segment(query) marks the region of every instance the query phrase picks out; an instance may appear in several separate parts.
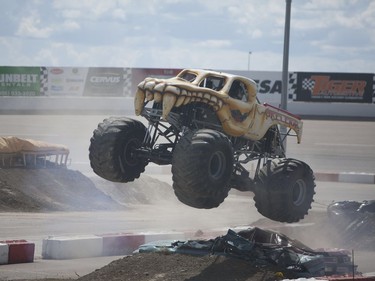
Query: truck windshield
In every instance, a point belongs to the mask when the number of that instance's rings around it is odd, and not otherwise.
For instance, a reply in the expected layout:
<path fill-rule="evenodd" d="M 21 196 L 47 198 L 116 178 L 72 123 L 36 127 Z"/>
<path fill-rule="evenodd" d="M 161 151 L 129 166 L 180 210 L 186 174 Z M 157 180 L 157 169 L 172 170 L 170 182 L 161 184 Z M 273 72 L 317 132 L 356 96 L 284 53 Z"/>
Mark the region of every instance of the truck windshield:
<path fill-rule="evenodd" d="M 199 86 L 202 87 L 209 88 L 218 91 L 220 91 L 223 87 L 225 83 L 225 81 L 223 77 L 211 76 L 206 76 L 199 84 Z"/>
<path fill-rule="evenodd" d="M 189 82 L 193 82 L 197 76 L 196 74 L 192 72 L 187 71 L 185 72 L 184 72 L 180 74 L 179 75 L 178 77 Z"/>

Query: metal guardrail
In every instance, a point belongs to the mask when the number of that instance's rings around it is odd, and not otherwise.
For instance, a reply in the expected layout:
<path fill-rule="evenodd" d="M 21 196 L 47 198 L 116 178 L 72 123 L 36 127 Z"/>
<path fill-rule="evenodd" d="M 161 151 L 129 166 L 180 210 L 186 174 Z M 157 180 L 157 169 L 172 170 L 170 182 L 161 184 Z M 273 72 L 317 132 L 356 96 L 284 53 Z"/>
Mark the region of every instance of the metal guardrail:
<path fill-rule="evenodd" d="M 66 167 L 69 155 L 69 151 L 63 151 L 59 150 L 57 151 L 51 150 L 49 151 L 23 151 L 15 153 L 0 153 L 0 167 L 6 168 L 25 167 L 40 167 L 47 168 L 47 166 L 62 167 Z"/>

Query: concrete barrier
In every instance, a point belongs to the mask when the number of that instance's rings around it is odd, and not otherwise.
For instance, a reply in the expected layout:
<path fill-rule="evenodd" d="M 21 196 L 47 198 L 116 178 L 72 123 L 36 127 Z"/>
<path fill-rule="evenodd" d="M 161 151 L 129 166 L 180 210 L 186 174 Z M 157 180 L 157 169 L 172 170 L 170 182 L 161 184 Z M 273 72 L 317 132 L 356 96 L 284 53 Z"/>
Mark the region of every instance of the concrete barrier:
<path fill-rule="evenodd" d="M 91 257 L 101 256 L 103 251 L 103 238 L 95 235 L 82 235 L 78 236 L 72 236 L 50 237 L 46 239 L 43 239 L 42 248 L 42 257 L 45 259 L 73 259 Z"/>
<path fill-rule="evenodd" d="M 112 97 L 108 98 L 102 97 L 26 97 L 12 97 L 4 96 L 0 98 L 0 110 L 1 114 L 81 114 L 114 113 L 130 113 L 134 114 L 134 103 L 133 98 L 125 97 Z"/>
<path fill-rule="evenodd" d="M 76 114 L 113 113 L 128 114 L 134 115 L 134 97 L 18 97 L 0 96 L 0 110 L 1 114 Z M 309 116 L 323 118 L 356 118 L 375 119 L 375 104 L 353 103 L 338 103 L 306 102 L 288 102 L 287 106 L 287 110 L 297 115 L 304 116 Z M 278 107 L 278 104 L 270 102 L 271 105 Z"/>
<path fill-rule="evenodd" d="M 145 236 L 141 234 L 121 233 L 114 234 L 102 234 L 97 236 L 102 237 L 102 256 L 126 255 L 130 254 L 134 251 L 141 245 L 145 243 Z"/>
<path fill-rule="evenodd" d="M 306 102 L 289 102 L 287 105 L 287 110 L 297 115 L 302 116 L 309 116 L 319 118 L 330 118 L 334 119 L 345 118 L 362 118 L 375 119 L 375 104 L 351 103 L 338 103 Z"/>
<path fill-rule="evenodd" d="M 338 181 L 341 182 L 354 183 L 373 184 L 375 183 L 375 176 L 374 174 L 366 173 L 358 173 L 350 172 L 346 173 L 344 172 L 340 172 L 338 176 Z"/>
<path fill-rule="evenodd" d="M 0 265 L 3 264 L 8 264 L 8 260 L 9 248 L 8 244 L 4 243 L 0 243 Z"/>
<path fill-rule="evenodd" d="M 6 240 L 4 241 L 0 241 L 0 264 L 7 264 L 26 263 L 34 262 L 35 244 L 31 243 L 25 240 Z"/>
<path fill-rule="evenodd" d="M 186 237 L 185 233 L 181 232 L 143 232 L 145 233 L 141 233 L 145 238 L 145 243 L 148 243 L 161 240 L 182 240 L 182 241 L 186 239 Z"/>
<path fill-rule="evenodd" d="M 331 182 L 359 183 L 368 184 L 375 184 L 375 174 L 371 173 L 351 172 L 332 172 L 314 171 L 314 174 L 316 181 Z M 171 165 L 162 166 L 151 163 L 146 167 L 147 174 L 152 175 L 171 175 Z"/>
<path fill-rule="evenodd" d="M 328 172 L 314 172 L 315 177 L 316 181 L 337 182 L 354 183 L 371 184 L 375 184 L 375 174 L 368 173 L 350 172 L 326 173 Z"/>
<path fill-rule="evenodd" d="M 192 232 L 142 232 L 138 233 L 121 233 L 75 236 L 50 237 L 43 239 L 42 248 L 42 259 L 54 259 L 58 260 L 63 259 L 72 259 L 102 256 L 127 255 L 132 253 L 142 245 L 152 242 L 164 240 L 177 240 L 184 241 L 192 238 Z M 212 233 L 205 233 L 199 237 L 212 238 L 219 232 L 214 232 Z"/>

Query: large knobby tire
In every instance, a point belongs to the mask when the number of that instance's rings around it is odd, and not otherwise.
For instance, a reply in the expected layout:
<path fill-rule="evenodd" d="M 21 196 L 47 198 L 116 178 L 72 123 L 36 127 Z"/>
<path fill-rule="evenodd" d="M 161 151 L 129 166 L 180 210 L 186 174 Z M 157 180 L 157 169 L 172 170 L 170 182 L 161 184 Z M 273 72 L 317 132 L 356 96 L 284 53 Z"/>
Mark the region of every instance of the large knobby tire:
<path fill-rule="evenodd" d="M 175 194 L 181 202 L 192 207 L 208 209 L 218 207 L 228 195 L 230 189 L 229 182 L 233 167 L 233 149 L 230 140 L 223 134 L 217 131 L 208 129 L 203 129 L 193 132 L 189 132 L 180 139 L 174 150 L 172 162 L 173 186 Z"/>
<path fill-rule="evenodd" d="M 315 179 L 311 168 L 304 162 L 294 159 L 275 159 L 270 161 L 260 170 L 257 184 L 254 191 L 255 195 L 254 197 L 255 205 L 259 213 L 266 217 L 276 221 L 289 223 L 296 222 L 304 218 L 311 206 L 315 192 Z"/>
<path fill-rule="evenodd" d="M 143 143 L 147 130 L 145 126 L 139 121 L 127 118 L 118 118 L 113 117 L 106 119 L 96 128 L 90 141 L 89 154 L 90 163 L 93 170 L 96 174 L 103 178 L 113 182 L 130 182 L 139 177 L 141 173 L 145 171 L 145 166 L 149 163 L 145 160 L 136 158 L 133 153 L 134 149 L 139 148 Z"/>

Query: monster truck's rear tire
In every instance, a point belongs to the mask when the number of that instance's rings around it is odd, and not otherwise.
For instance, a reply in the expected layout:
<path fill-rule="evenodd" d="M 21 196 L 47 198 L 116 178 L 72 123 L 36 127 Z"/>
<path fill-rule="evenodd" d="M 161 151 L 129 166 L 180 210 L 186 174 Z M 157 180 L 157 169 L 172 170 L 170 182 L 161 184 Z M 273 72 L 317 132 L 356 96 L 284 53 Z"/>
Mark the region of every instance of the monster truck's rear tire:
<path fill-rule="evenodd" d="M 101 177 L 110 181 L 117 182 L 130 182 L 139 177 L 141 173 L 145 171 L 145 166 L 149 163 L 145 160 L 136 158 L 133 154 L 134 149 L 139 148 L 142 144 L 147 131 L 146 127 L 139 121 L 127 118 L 118 118 L 113 117 L 106 119 L 96 128 L 90 141 L 89 156 L 91 166 L 94 172 Z"/>
<path fill-rule="evenodd" d="M 255 205 L 259 213 L 266 217 L 276 221 L 292 223 L 304 218 L 310 208 L 313 201 L 315 183 L 315 179 L 311 168 L 305 163 L 301 161 L 293 159 L 274 159 L 266 164 L 260 171 L 258 177 L 259 180 L 254 191 L 255 195 L 254 197 Z"/>
<path fill-rule="evenodd" d="M 208 129 L 203 129 L 193 132 L 189 132 L 180 139 L 174 150 L 172 162 L 173 186 L 177 198 L 183 203 L 192 207 L 209 209 L 219 206 L 228 195 L 230 189 L 229 182 L 233 167 L 233 149 L 230 141 L 225 135 L 217 131 Z"/>

